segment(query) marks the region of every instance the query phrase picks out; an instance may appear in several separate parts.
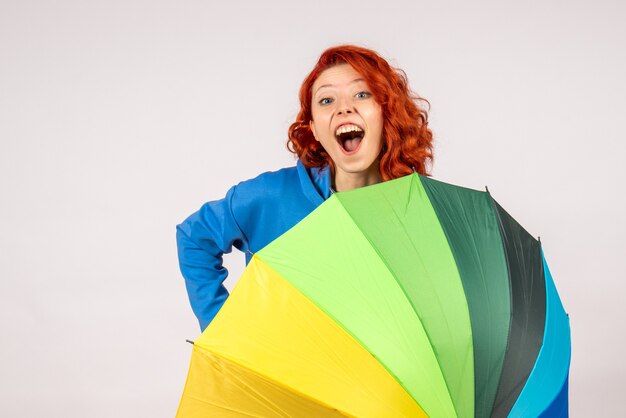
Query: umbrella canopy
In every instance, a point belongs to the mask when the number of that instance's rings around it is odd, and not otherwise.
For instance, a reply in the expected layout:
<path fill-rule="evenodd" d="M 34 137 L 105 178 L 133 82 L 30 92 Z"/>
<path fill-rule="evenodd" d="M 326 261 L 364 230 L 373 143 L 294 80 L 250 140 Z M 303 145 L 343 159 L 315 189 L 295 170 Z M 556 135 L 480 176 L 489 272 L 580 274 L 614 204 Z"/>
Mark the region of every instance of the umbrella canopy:
<path fill-rule="evenodd" d="M 567 387 L 570 353 L 569 322 L 556 291 L 538 242 L 486 193 L 465 189 L 414 174 L 391 181 L 334 195 L 302 221 L 255 255 L 227 301 L 212 323 L 195 342 L 188 377 L 177 417 L 223 416 L 304 417 L 348 416 L 367 417 L 502 417 L 567 416 Z"/>

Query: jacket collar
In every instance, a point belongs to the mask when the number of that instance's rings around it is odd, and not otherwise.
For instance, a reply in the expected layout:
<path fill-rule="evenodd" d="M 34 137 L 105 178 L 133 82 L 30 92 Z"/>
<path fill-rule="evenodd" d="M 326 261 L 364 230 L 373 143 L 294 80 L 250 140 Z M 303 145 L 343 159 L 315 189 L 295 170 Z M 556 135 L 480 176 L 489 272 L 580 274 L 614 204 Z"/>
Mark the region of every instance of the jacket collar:
<path fill-rule="evenodd" d="M 329 165 L 307 169 L 299 159 L 297 162 L 297 168 L 303 192 L 309 200 L 317 206 L 330 197 L 331 193 L 331 171 Z"/>

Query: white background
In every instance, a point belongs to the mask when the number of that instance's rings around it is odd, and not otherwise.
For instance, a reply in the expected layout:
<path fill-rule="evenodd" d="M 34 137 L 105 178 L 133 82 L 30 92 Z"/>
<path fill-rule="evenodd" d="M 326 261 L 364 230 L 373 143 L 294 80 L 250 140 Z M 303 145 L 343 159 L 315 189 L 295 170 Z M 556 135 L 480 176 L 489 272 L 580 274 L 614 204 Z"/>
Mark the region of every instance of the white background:
<path fill-rule="evenodd" d="M 615 417 L 623 413 L 624 338 L 625 180 L 626 8 L 621 1 L 371 1 L 261 2 L 215 1 L 0 1 L 0 415 L 6 417 L 173 417 L 186 377 L 191 347 L 184 339 L 198 337 L 199 329 L 189 307 L 176 256 L 174 226 L 208 200 L 222 197 L 231 184 L 295 162 L 285 149 L 286 131 L 298 111 L 297 90 L 323 49 L 341 43 L 355 43 L 374 49 L 407 72 L 412 88 L 431 102 L 431 126 L 437 138 L 434 178 L 478 189 L 488 185 L 493 196 L 533 235 L 540 235 L 555 281 L 571 319 L 573 343 L 570 415 Z M 241 255 L 228 257 L 237 276 L 243 263 Z"/>

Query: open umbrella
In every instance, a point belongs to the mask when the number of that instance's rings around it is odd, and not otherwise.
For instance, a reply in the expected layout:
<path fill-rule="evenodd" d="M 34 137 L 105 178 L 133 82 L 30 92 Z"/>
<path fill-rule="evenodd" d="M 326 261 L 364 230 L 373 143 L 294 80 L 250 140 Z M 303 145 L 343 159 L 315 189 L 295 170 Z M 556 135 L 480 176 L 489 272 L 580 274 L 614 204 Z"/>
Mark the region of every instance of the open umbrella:
<path fill-rule="evenodd" d="M 557 294 L 538 242 L 486 193 L 465 189 L 414 174 L 398 179 L 334 195 L 293 228 L 255 254 L 232 293 L 212 323 L 194 343 L 190 369 L 177 417 L 221 416 L 294 417 L 356 416 L 361 417 L 504 417 L 567 416 L 567 387 L 570 353 L 569 321 Z"/>

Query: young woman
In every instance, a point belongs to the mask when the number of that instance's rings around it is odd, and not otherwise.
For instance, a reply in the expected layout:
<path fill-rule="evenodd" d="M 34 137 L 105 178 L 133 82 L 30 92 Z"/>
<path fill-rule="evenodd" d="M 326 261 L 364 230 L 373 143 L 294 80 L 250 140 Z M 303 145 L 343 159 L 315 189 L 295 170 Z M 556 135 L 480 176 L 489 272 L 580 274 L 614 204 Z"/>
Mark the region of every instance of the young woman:
<path fill-rule="evenodd" d="M 246 259 L 296 224 L 318 206 L 334 192 L 341 192 L 404 176 L 413 172 L 428 174 L 428 167 L 432 160 L 432 134 L 428 126 L 426 110 L 418 105 L 422 100 L 411 92 L 404 72 L 393 68 L 373 50 L 347 45 L 330 48 L 322 54 L 313 70 L 303 82 L 299 95 L 301 108 L 296 121 L 290 126 L 288 148 L 298 156 L 297 166 L 266 173 L 232 187 L 224 199 L 208 202 L 176 228 L 179 260 L 193 310 L 203 331 L 229 296 L 223 284 L 228 272 L 222 265 L 222 255 L 236 248 L 246 253 Z"/>

